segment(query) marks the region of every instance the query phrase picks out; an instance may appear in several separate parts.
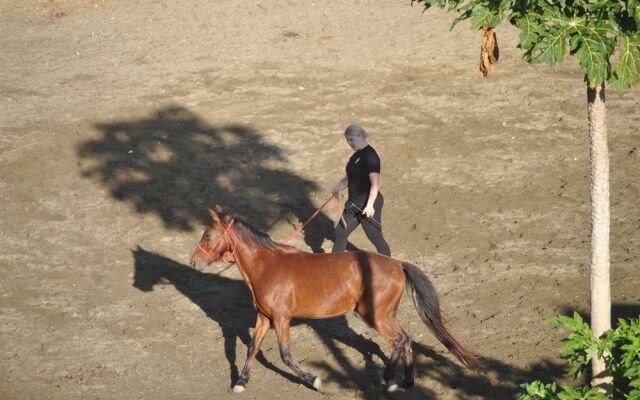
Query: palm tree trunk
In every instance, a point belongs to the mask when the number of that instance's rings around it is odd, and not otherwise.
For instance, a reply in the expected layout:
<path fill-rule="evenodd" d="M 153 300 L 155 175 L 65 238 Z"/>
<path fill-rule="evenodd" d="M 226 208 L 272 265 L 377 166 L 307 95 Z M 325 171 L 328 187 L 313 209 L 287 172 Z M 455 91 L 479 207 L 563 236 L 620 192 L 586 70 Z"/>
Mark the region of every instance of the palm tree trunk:
<path fill-rule="evenodd" d="M 603 333 L 611 328 L 610 262 L 609 244 L 610 228 L 609 171 L 609 163 L 607 137 L 605 94 L 604 83 L 595 88 L 588 86 L 587 91 L 591 162 L 591 184 L 590 189 L 592 226 L 591 231 L 590 288 L 591 316 L 591 326 L 596 337 L 600 337 Z M 594 359 L 592 361 L 592 386 L 601 386 L 611 394 L 610 388 L 606 388 L 611 382 L 604 359 Z"/>

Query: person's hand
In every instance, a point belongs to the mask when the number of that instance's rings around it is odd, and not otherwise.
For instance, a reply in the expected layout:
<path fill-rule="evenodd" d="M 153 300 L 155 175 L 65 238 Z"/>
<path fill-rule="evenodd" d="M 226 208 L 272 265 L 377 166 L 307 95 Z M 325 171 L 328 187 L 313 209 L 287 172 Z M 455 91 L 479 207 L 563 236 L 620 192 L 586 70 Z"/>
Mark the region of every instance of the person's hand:
<path fill-rule="evenodd" d="M 333 196 L 339 198 L 339 196 L 341 189 L 340 185 L 339 183 L 335 185 L 331 192 Z"/>
<path fill-rule="evenodd" d="M 364 208 L 363 213 L 364 215 L 369 218 L 374 216 L 375 212 L 373 205 L 368 205 Z"/>

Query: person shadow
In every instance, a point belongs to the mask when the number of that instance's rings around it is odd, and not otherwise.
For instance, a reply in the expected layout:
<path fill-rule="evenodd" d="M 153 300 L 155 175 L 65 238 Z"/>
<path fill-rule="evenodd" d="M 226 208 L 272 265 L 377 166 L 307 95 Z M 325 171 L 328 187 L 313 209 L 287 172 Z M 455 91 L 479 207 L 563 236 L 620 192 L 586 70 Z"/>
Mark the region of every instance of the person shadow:
<path fill-rule="evenodd" d="M 182 105 L 172 104 L 160 109 L 153 114 L 142 118 L 96 123 L 99 136 L 81 143 L 77 148 L 81 175 L 108 188 L 114 199 L 132 205 L 140 214 L 154 214 L 160 218 L 167 229 L 190 232 L 209 221 L 207 210 L 217 202 L 240 212 L 260 229 L 267 230 L 275 224 L 284 221 L 294 228 L 309 218 L 318 206 L 313 199 L 319 188 L 317 184 L 289 170 L 286 151 L 266 139 L 264 135 L 246 125 L 232 124 L 218 126 L 210 124 Z M 315 252 L 321 252 L 324 240 L 333 240 L 334 223 L 323 210 L 303 231 L 305 244 Z"/>

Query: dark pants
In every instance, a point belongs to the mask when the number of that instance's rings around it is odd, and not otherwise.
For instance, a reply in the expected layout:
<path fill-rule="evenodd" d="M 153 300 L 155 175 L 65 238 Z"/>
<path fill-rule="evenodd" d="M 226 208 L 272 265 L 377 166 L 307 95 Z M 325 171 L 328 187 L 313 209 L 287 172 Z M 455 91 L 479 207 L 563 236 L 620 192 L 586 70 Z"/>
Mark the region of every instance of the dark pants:
<path fill-rule="evenodd" d="M 347 200 L 342 216 L 345 221 L 340 220 L 336 226 L 335 231 L 335 241 L 332 251 L 333 253 L 345 251 L 348 237 L 358 225 L 362 225 L 366 235 L 376 248 L 377 252 L 389 256 L 391 255 L 390 248 L 382 234 L 382 229 L 381 218 L 384 201 L 383 196 L 379 193 L 374 203 L 374 208 L 375 212 L 372 218 L 365 217 L 361 210 Z"/>

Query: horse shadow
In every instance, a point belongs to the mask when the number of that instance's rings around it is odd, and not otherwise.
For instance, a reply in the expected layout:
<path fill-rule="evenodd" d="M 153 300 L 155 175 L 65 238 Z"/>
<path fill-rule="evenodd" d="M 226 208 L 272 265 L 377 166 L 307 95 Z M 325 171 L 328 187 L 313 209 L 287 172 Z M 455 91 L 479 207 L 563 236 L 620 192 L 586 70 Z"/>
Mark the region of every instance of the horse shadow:
<path fill-rule="evenodd" d="M 446 351 L 439 352 L 412 338 L 412 347 L 416 356 L 415 373 L 421 380 L 433 381 L 455 392 L 458 399 L 513 400 L 520 392 L 521 384 L 535 380 L 546 382 L 554 382 L 562 378 L 566 372 L 566 367 L 546 357 L 526 368 L 518 367 L 490 357 L 481 357 L 483 369 L 477 372 L 470 371 L 455 361 Z M 367 366 L 362 370 L 350 359 L 339 354 L 335 357 L 340 361 L 340 370 L 325 362 L 319 362 L 312 364 L 317 370 L 323 370 L 323 375 L 336 382 L 344 389 L 358 389 L 366 399 L 385 399 L 392 398 L 411 399 L 438 398 L 439 394 L 430 388 L 416 387 L 410 389 L 402 388 L 395 394 L 383 393 L 380 386 L 362 379 L 354 380 L 354 377 L 381 373 L 379 366 L 374 372 Z M 327 343 L 327 338 L 323 338 L 323 342 Z"/>
<path fill-rule="evenodd" d="M 493 400 L 500 399 L 512 399 L 516 397 L 522 382 L 529 382 L 533 379 L 548 380 L 562 376 L 564 371 L 561 366 L 549 360 L 543 360 L 526 369 L 518 368 L 495 359 L 487 358 L 481 358 L 484 365 L 482 373 L 471 372 L 455 361 L 449 355 L 445 356 L 429 347 L 412 339 L 412 347 L 416 355 L 415 374 L 422 379 L 426 377 L 456 391 L 459 395 Z M 358 375 L 358 366 L 349 359 L 334 353 L 335 358 L 339 360 L 342 371 L 337 370 L 324 362 L 315 364 L 316 368 L 323 369 L 333 380 L 338 382 L 345 388 L 352 388 L 351 380 Z M 407 399 L 437 398 L 437 394 L 427 388 L 414 388 L 402 392 L 401 397 Z M 379 387 L 368 385 L 361 381 L 356 381 L 357 388 L 365 394 L 365 398 L 383 398 L 387 395 L 381 395 Z M 371 277 L 366 273 L 369 262 L 368 253 L 357 252 L 358 263 L 363 267 L 363 283 L 365 287 L 371 287 Z M 497 384 L 491 382 L 489 375 L 495 375 Z M 373 309 L 373 304 L 366 304 L 366 309 Z M 401 373 L 401 367 L 396 372 L 397 378 Z M 365 370 L 373 369 L 366 363 Z M 326 343 L 327 337 L 322 339 Z M 372 299 L 371 295 L 365 298 Z M 380 358 L 385 359 L 384 354 Z"/>
<path fill-rule="evenodd" d="M 239 360 L 235 350 L 238 339 L 247 347 L 251 344 L 250 329 L 254 327 L 257 315 L 252 305 L 249 291 L 244 281 L 226 278 L 215 274 L 205 273 L 170 259 L 138 247 L 132 251 L 134 262 L 134 277 L 133 286 L 144 292 L 151 292 L 156 285 L 170 284 L 204 311 L 208 317 L 217 322 L 221 330 L 224 341 L 225 356 L 229 364 L 230 372 L 230 383 L 234 383 L 239 377 L 238 365 L 242 365 L 244 358 Z M 339 359 L 344 358 L 343 352 L 335 345 L 335 340 L 360 352 L 369 362 L 366 369 L 371 373 L 379 368 L 373 363 L 373 356 L 385 358 L 378 345 L 355 333 L 348 325 L 344 316 L 322 320 L 295 320 L 293 325 L 306 324 L 314 330 L 334 356 Z M 277 367 L 266 359 L 260 350 L 256 358 L 265 367 L 283 376 L 291 382 L 300 383 L 299 379 L 294 375 Z"/>
<path fill-rule="evenodd" d="M 251 341 L 249 328 L 254 326 L 257 315 L 251 303 L 250 293 L 244 281 L 230 279 L 217 275 L 200 272 L 183 264 L 178 263 L 170 259 L 147 251 L 140 247 L 132 251 L 135 269 L 133 286 L 144 292 L 153 291 L 156 285 L 170 284 L 204 311 L 207 316 L 218 323 L 224 339 L 224 347 L 225 355 L 230 367 L 230 382 L 235 382 L 240 375 L 237 367 L 236 346 L 238 340 L 248 347 Z M 291 381 L 295 381 L 296 377 L 274 366 L 260 353 L 257 358 L 259 362 L 269 369 L 278 372 Z"/>
<path fill-rule="evenodd" d="M 284 221 L 294 228 L 302 221 L 306 221 L 316 209 L 314 194 L 319 189 L 317 184 L 285 169 L 288 161 L 287 152 L 266 140 L 264 135 L 248 126 L 233 124 L 219 126 L 211 125 L 185 107 L 174 104 L 163 108 L 144 118 L 108 122 L 94 124 L 101 136 L 80 144 L 77 150 L 83 177 L 95 180 L 109 189 L 113 198 L 132 205 L 140 214 L 156 214 L 168 229 L 191 232 L 202 224 L 209 224 L 207 209 L 213 205 L 214 200 L 242 213 L 262 230 L 267 230 L 276 223 Z M 305 244 L 315 252 L 322 252 L 323 240 L 333 240 L 334 223 L 325 213 L 321 212 L 303 231 Z"/>
<path fill-rule="evenodd" d="M 239 339 L 247 348 L 251 341 L 250 329 L 255 325 L 256 313 L 251 303 L 250 294 L 244 281 L 227 278 L 219 275 L 200 272 L 184 264 L 138 247 L 132 253 L 134 260 L 134 277 L 133 286 L 144 292 L 152 291 L 156 285 L 170 284 L 204 311 L 206 315 L 218 324 L 224 337 L 225 356 L 229 364 L 231 386 L 239 377 L 238 365 L 242 365 L 244 358 L 236 355 L 236 344 Z M 294 325 L 304 324 L 311 328 L 340 367 L 336 367 L 328 362 L 315 362 L 307 364 L 322 372 L 324 378 L 337 384 L 340 388 L 359 391 L 368 399 L 383 399 L 394 398 L 411 399 L 438 398 L 438 394 L 432 389 L 419 386 L 393 394 L 385 393 L 379 379 L 382 373 L 381 365 L 376 358 L 386 363 L 387 357 L 378 344 L 349 328 L 345 317 L 317 320 L 294 320 Z M 537 379 L 548 382 L 556 380 L 566 372 L 561 365 L 545 359 L 527 368 L 520 368 L 495 359 L 483 358 L 484 372 L 480 373 L 469 372 L 449 356 L 438 352 L 424 344 L 414 341 L 413 348 L 416 355 L 416 377 L 426 377 L 456 391 L 463 398 L 481 398 L 487 400 L 514 399 L 518 392 L 520 384 Z M 278 367 L 267 360 L 260 350 L 256 358 L 259 363 L 294 383 L 299 384 L 299 379 L 293 374 Z M 345 346 L 356 351 L 357 358 L 350 352 L 343 350 Z"/>

